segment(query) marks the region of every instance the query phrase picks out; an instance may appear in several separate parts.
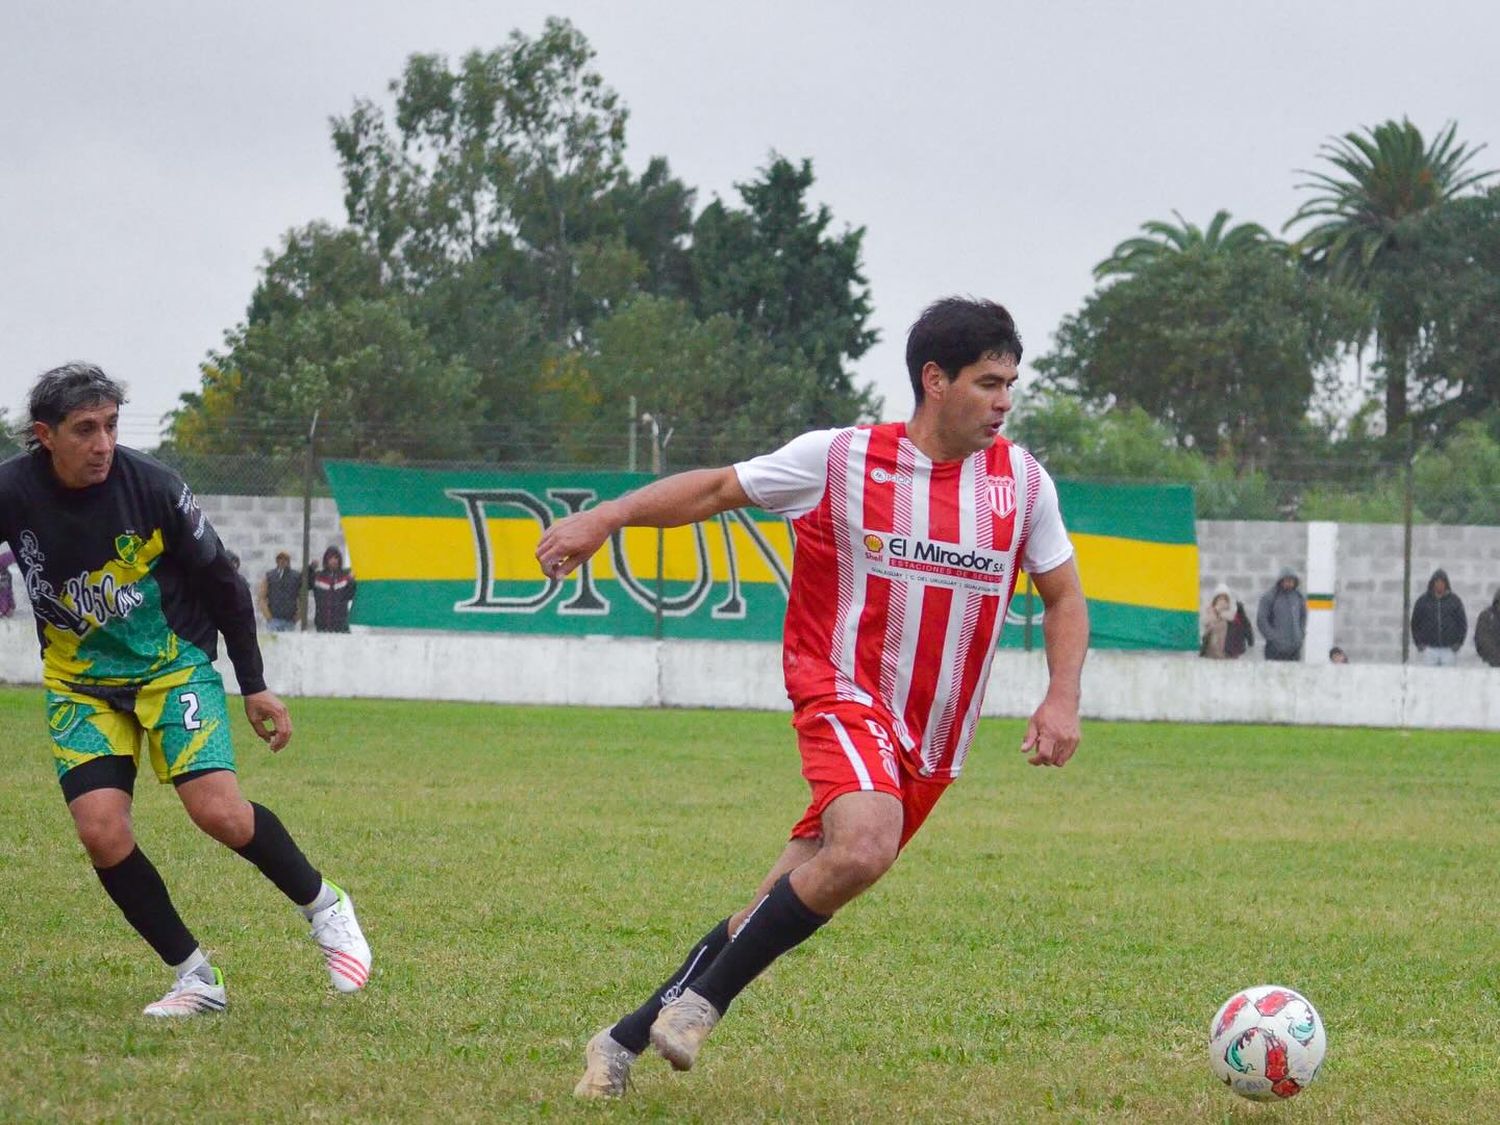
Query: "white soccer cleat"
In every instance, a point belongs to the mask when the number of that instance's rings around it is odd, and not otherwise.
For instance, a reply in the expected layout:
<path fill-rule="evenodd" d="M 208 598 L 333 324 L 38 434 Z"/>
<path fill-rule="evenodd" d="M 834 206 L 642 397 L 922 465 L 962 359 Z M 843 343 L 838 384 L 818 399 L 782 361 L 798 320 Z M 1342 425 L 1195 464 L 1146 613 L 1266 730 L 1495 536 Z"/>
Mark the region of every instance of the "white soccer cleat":
<path fill-rule="evenodd" d="M 607 1027 L 590 1039 L 585 1050 L 586 1070 L 574 1088 L 574 1096 L 580 1098 L 619 1098 L 626 1092 L 631 1067 L 638 1055 L 613 1039 Z"/>
<path fill-rule="evenodd" d="M 372 955 L 355 915 L 351 899 L 343 890 L 330 882 L 329 887 L 339 895 L 335 903 L 312 916 L 310 934 L 322 950 L 331 981 L 336 989 L 345 993 L 356 992 L 364 987 L 370 974 Z"/>
<path fill-rule="evenodd" d="M 222 972 L 214 968 L 214 983 L 207 983 L 195 974 L 179 978 L 168 992 L 159 1000 L 143 1008 L 143 1015 L 155 1018 L 186 1017 L 206 1013 L 223 1011 L 227 1006 L 227 995 Z"/>
<path fill-rule="evenodd" d="M 714 1005 L 689 987 L 675 1000 L 661 1008 L 650 1030 L 650 1038 L 653 1046 L 675 1069 L 684 1071 L 692 1068 L 702 1044 L 721 1017 Z"/>

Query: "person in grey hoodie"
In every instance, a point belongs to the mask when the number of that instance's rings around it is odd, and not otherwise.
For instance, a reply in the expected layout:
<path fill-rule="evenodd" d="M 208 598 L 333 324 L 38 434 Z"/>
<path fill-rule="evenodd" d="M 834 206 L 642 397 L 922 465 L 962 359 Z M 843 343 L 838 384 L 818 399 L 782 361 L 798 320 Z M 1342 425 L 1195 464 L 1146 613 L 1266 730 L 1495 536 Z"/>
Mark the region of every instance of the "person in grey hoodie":
<path fill-rule="evenodd" d="M 1426 593 L 1417 599 L 1412 611 L 1410 623 L 1412 639 L 1418 650 L 1420 663 L 1431 666 L 1451 666 L 1456 664 L 1458 652 L 1467 636 L 1468 624 L 1463 603 L 1452 590 L 1445 569 L 1436 569 L 1429 581 Z"/>
<path fill-rule="evenodd" d="M 1260 598 L 1257 616 L 1257 626 L 1263 638 L 1265 659 L 1277 661 L 1300 661 L 1306 630 L 1307 612 L 1305 599 L 1299 588 L 1300 581 L 1293 569 L 1283 568 L 1276 584 Z"/>

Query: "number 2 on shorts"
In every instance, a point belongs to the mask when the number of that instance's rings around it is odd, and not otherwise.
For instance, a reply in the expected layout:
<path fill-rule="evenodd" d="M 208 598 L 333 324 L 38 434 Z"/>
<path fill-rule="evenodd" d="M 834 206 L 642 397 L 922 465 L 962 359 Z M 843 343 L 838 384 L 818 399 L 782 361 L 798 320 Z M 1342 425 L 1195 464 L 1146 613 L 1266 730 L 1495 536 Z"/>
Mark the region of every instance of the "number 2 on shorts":
<path fill-rule="evenodd" d="M 178 698 L 183 708 L 182 721 L 184 729 L 191 731 L 201 729 L 202 721 L 198 716 L 200 704 L 197 692 L 184 692 Z"/>

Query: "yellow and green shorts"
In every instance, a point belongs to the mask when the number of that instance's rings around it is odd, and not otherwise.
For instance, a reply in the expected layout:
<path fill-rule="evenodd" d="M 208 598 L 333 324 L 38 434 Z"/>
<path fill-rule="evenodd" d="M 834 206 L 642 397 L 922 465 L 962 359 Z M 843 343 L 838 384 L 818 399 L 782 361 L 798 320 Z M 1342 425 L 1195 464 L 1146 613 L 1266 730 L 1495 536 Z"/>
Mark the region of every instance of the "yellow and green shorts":
<path fill-rule="evenodd" d="M 132 788 L 144 736 L 152 766 L 160 782 L 179 782 L 206 770 L 235 770 L 223 681 L 211 664 L 186 667 L 141 685 L 114 686 L 77 684 L 49 685 L 46 697 L 48 725 L 53 743 L 54 763 L 67 801 L 95 788 Z"/>

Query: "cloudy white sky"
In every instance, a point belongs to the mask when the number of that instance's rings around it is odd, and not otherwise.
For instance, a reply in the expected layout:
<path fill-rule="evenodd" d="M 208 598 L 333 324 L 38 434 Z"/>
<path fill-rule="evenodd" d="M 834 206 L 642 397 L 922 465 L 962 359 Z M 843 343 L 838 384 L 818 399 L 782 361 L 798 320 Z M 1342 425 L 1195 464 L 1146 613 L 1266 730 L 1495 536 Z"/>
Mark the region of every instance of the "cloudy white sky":
<path fill-rule="evenodd" d="M 1500 6 L 1488 0 L 1346 2 L 1005 3 L 781 2 L 734 6 L 682 0 L 530 2 L 287 0 L 108 3 L 20 0 L 5 5 L 0 55 L 0 404 L 16 412 L 35 373 L 72 357 L 96 360 L 131 385 L 126 440 L 153 443 L 160 416 L 197 383 L 197 363 L 242 316 L 263 254 L 290 226 L 343 216 L 328 123 L 361 96 L 380 97 L 410 53 L 496 47 L 513 28 L 534 35 L 549 13 L 570 17 L 598 49 L 597 67 L 629 107 L 631 164 L 662 153 L 704 202 L 754 174 L 772 151 L 815 160 L 816 194 L 842 224 L 867 227 L 866 260 L 882 342 L 859 363 L 858 374 L 886 395 L 888 416 L 904 416 L 909 400 L 900 352 L 906 326 L 927 300 L 953 291 L 991 296 L 1011 306 L 1032 355 L 1045 351 L 1059 320 L 1091 291 L 1090 267 L 1145 220 L 1179 212 L 1202 225 L 1218 207 L 1276 229 L 1298 205 L 1297 183 L 1329 136 L 1405 114 L 1429 134 L 1453 119 L 1466 140 L 1490 143 L 1479 164 L 1500 167 Z"/>

